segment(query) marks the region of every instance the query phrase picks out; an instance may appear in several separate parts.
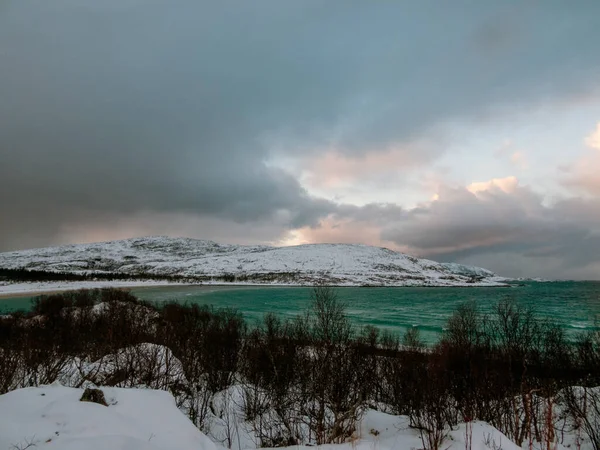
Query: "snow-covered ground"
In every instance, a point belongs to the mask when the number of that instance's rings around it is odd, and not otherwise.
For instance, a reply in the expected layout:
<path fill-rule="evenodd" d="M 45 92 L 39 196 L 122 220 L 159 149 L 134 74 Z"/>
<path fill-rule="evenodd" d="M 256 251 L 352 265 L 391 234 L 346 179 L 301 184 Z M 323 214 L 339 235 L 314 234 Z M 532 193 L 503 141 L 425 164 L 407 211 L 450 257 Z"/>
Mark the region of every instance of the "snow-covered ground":
<path fill-rule="evenodd" d="M 207 414 L 203 422 L 195 425 L 188 418 L 190 404 L 188 394 L 194 395 L 193 385 L 180 389 L 188 384 L 180 361 L 165 347 L 148 343 L 126 348 L 93 362 L 74 359 L 63 367 L 54 384 L 22 388 L 36 381 L 23 373 L 15 373 L 16 385 L 9 386 L 10 392 L 0 396 L 0 450 L 24 450 L 30 448 L 43 448 L 59 450 L 121 450 L 180 449 L 217 450 L 226 448 L 237 450 L 256 450 L 262 443 L 258 430 L 269 428 L 275 433 L 281 423 L 267 411 L 261 417 L 247 418 L 244 393 L 255 392 L 250 384 L 234 384 L 222 391 L 209 395 Z M 361 408 L 355 432 L 342 444 L 318 445 L 320 450 L 409 450 L 426 448 L 419 431 L 409 426 L 409 417 L 384 413 L 388 408 L 382 404 L 379 411 Z M 483 422 L 471 422 L 469 427 L 464 423 L 446 431 L 440 450 L 515 450 L 519 448 L 497 429 Z M 578 437 L 559 412 L 561 408 L 557 406 L 552 417 L 556 432 L 550 444 L 524 441 L 522 449 L 593 450 L 590 439 Z M 80 401 L 85 387 L 95 388 L 126 368 L 130 376 L 117 387 L 100 387 L 108 406 Z M 306 426 L 309 422 L 301 419 L 296 429 L 302 443 L 312 442 Z M 309 450 L 314 447 L 295 445 L 287 450 Z M 177 392 L 175 397 L 167 391 Z"/>
<path fill-rule="evenodd" d="M 0 450 L 35 448 L 70 450 L 172 450 L 181 449 L 216 450 L 216 445 L 204 435 L 177 409 L 173 397 L 165 391 L 110 388 L 103 388 L 108 407 L 99 404 L 79 401 L 84 389 L 67 388 L 56 384 L 44 387 L 19 389 L 0 396 Z"/>
<path fill-rule="evenodd" d="M 224 447 L 216 444 L 194 426 L 176 407 L 173 397 L 168 392 L 144 389 L 102 388 L 109 407 L 80 400 L 84 389 L 67 388 L 57 383 L 53 385 L 15 390 L 0 397 L 0 450 L 35 448 L 66 450 L 213 450 Z M 369 410 L 365 415 L 353 441 L 345 444 L 319 446 L 323 450 L 404 450 L 423 448 L 418 431 L 409 428 L 406 418 Z M 471 450 L 518 449 L 501 433 L 485 423 L 477 422 L 473 424 Z M 465 425 L 452 432 L 442 448 L 450 450 L 465 450 Z M 238 440 L 234 449 L 243 450 L 255 447 L 251 441 Z M 288 449 L 309 450 L 314 447 L 295 446 Z"/>
<path fill-rule="evenodd" d="M 283 247 L 224 245 L 209 241 L 180 238 L 158 237 L 147 237 L 100 243 L 71 245 L 3 253 L 0 254 L 0 268 L 26 269 L 78 273 L 115 273 L 129 275 L 178 276 L 194 278 L 208 283 L 223 282 L 222 276 L 228 276 L 229 280 L 241 284 L 284 284 L 293 285 L 323 282 L 334 285 L 439 286 L 501 286 L 504 279 L 485 269 L 452 263 L 441 263 L 417 258 L 387 249 L 362 245 L 340 244 L 317 244 Z"/>

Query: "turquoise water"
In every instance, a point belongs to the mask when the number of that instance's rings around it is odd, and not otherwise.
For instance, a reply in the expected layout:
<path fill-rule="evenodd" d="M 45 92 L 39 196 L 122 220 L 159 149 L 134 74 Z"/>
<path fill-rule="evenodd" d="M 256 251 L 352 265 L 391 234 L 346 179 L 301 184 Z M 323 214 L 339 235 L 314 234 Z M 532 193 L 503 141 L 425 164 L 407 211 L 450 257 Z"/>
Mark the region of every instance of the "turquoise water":
<path fill-rule="evenodd" d="M 426 340 L 430 342 L 435 340 L 449 316 L 461 302 L 473 300 L 479 304 L 482 311 L 489 312 L 500 299 L 509 298 L 521 304 L 534 307 L 539 316 L 554 320 L 571 333 L 600 326 L 600 282 L 553 282 L 549 283 L 525 283 L 507 288 L 384 288 L 345 287 L 336 289 L 339 298 L 347 304 L 347 314 L 356 325 L 372 325 L 401 333 L 408 327 L 417 326 Z M 171 286 L 165 287 L 132 289 L 133 293 L 143 299 L 153 302 L 176 301 L 186 303 L 209 304 L 218 307 L 231 307 L 239 309 L 251 324 L 270 311 L 284 317 L 290 317 L 306 310 L 310 302 L 310 287 L 243 287 Z M 31 298 L 0 299 L 0 312 L 29 308 Z"/>

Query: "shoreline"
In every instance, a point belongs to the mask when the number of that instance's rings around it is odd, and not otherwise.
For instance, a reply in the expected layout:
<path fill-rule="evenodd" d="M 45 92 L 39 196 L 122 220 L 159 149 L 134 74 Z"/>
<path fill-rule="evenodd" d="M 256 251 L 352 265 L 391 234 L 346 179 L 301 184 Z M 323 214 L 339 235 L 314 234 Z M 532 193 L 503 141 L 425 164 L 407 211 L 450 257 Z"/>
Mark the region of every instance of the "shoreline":
<path fill-rule="evenodd" d="M 256 288 L 314 287 L 311 285 L 285 284 L 216 283 L 162 282 L 117 281 L 113 282 L 97 281 L 99 282 L 90 281 L 88 282 L 63 282 L 17 283 L 0 285 L 0 300 L 7 299 L 29 297 L 35 297 L 41 295 L 55 294 L 70 291 L 84 289 L 95 289 L 108 288 L 134 290 L 140 290 L 156 288 L 178 288 L 217 289 Z M 333 287 L 359 287 L 341 285 Z M 4 289 L 9 287 L 18 288 L 13 290 L 9 289 Z"/>
<path fill-rule="evenodd" d="M 181 284 L 170 282 L 158 282 L 120 281 L 114 282 L 98 281 L 99 282 L 90 281 L 88 282 L 63 282 L 17 283 L 0 285 L 0 300 L 12 298 L 35 297 L 41 295 L 55 294 L 74 290 L 87 289 L 112 288 L 119 289 L 134 289 L 153 288 L 177 286 L 203 286 L 200 284 L 191 284 L 189 283 Z"/>
<path fill-rule="evenodd" d="M 201 288 L 283 288 L 287 287 L 310 288 L 315 284 L 292 284 L 246 283 L 242 282 L 220 283 L 201 282 L 197 283 L 165 281 L 133 281 L 98 281 L 30 282 L 0 284 L 0 300 L 13 298 L 34 297 L 46 294 L 54 294 L 73 290 L 86 289 L 112 288 L 119 289 L 139 289 L 180 287 Z M 434 285 L 370 285 L 350 284 L 330 285 L 336 288 L 463 288 L 509 288 L 512 284 L 505 282 L 496 284 Z"/>

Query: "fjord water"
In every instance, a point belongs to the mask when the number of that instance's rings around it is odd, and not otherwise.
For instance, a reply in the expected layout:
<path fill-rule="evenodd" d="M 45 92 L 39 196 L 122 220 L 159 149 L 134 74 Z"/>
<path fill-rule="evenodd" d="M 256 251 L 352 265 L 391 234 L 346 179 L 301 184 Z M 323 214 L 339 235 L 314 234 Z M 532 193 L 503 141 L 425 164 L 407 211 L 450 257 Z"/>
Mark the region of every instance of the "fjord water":
<path fill-rule="evenodd" d="M 347 314 L 357 326 L 370 325 L 402 333 L 408 327 L 417 326 L 427 342 L 435 341 L 449 317 L 459 304 L 466 301 L 476 301 L 482 312 L 490 312 L 499 300 L 507 298 L 525 306 L 533 306 L 539 317 L 546 318 L 557 322 L 570 334 L 575 332 L 600 326 L 600 282 L 527 282 L 504 288 L 473 287 L 469 288 L 433 288 L 341 287 L 336 289 L 337 295 L 347 306 Z M 271 312 L 283 317 L 291 317 L 306 310 L 310 303 L 310 287 L 186 286 L 132 288 L 132 293 L 145 300 L 158 303 L 169 301 L 212 305 L 216 307 L 229 307 L 239 309 L 251 324 L 259 320 L 266 313 Z M 0 299 L 0 310 L 28 309 L 30 298 Z"/>

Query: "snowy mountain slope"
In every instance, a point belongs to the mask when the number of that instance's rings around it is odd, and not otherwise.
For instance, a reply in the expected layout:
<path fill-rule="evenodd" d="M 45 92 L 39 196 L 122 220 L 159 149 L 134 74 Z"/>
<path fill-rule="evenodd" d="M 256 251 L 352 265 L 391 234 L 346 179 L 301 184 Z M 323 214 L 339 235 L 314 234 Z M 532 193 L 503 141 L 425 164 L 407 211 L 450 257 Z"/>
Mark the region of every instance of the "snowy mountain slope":
<path fill-rule="evenodd" d="M 340 244 L 315 244 L 286 247 L 224 245 L 209 241 L 181 238 L 157 237 L 146 237 L 99 243 L 70 245 L 4 253 L 0 253 L 0 268 L 21 268 L 78 273 L 101 272 L 125 274 L 176 275 L 196 278 L 200 281 L 209 282 L 229 281 L 259 284 L 310 284 L 321 282 L 339 285 L 439 286 L 482 285 L 498 285 L 503 280 L 486 269 L 420 259 L 387 249 L 362 245 Z"/>

